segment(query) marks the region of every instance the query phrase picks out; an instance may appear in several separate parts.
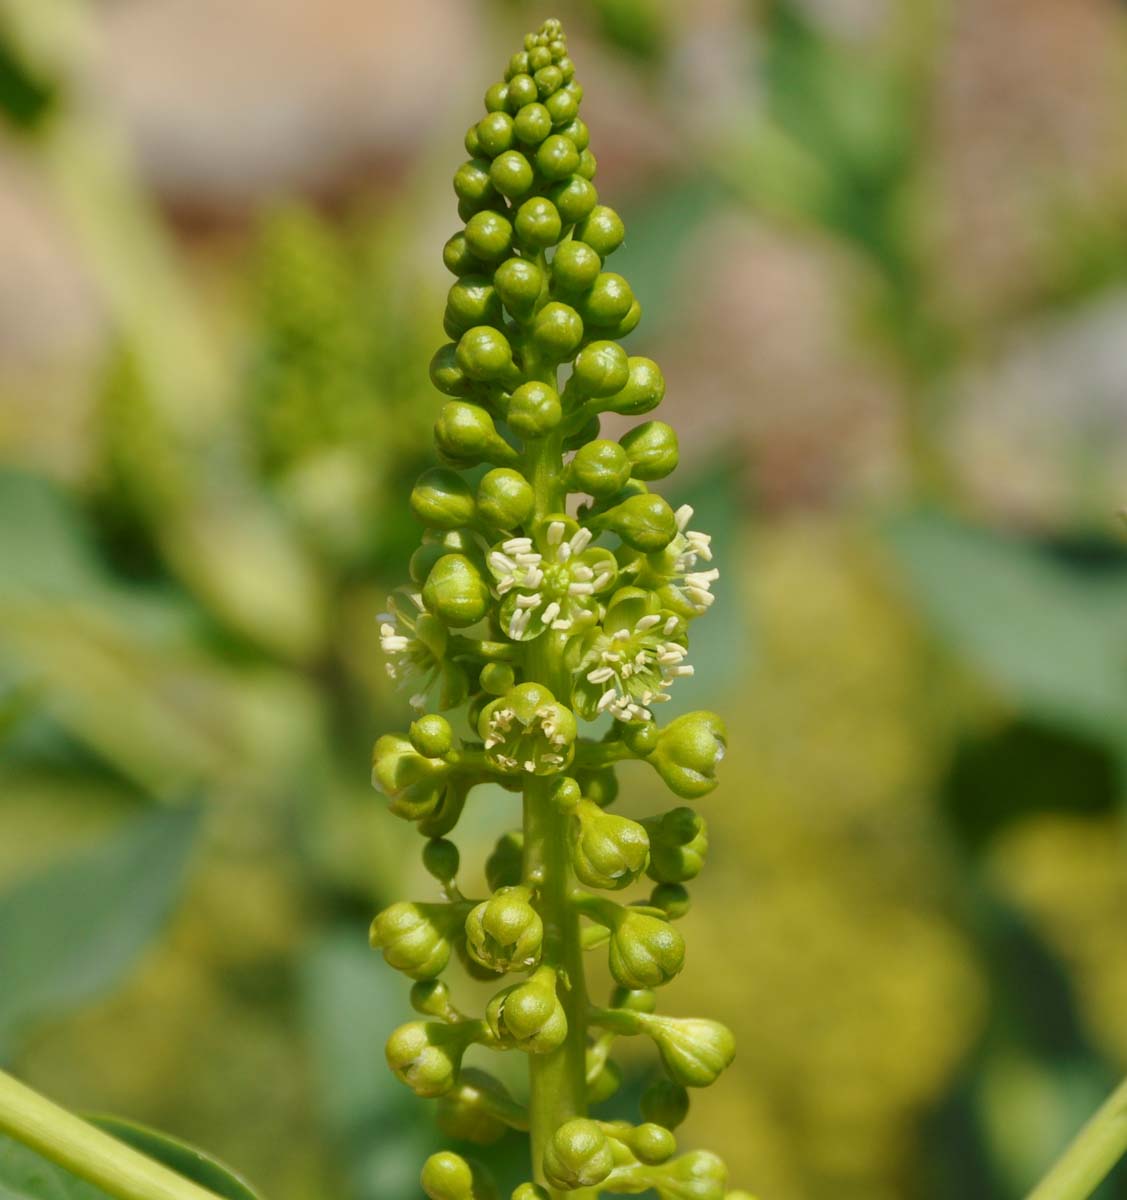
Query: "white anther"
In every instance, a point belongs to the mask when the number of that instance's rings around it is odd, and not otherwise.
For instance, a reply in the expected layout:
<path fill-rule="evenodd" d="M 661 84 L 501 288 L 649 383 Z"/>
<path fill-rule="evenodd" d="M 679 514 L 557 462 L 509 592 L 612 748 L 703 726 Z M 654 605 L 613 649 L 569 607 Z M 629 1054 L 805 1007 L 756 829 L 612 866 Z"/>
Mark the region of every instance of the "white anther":
<path fill-rule="evenodd" d="M 565 530 L 564 522 L 554 521 L 549 524 L 546 536 L 546 539 L 549 545 L 557 545 L 561 543 Z"/>

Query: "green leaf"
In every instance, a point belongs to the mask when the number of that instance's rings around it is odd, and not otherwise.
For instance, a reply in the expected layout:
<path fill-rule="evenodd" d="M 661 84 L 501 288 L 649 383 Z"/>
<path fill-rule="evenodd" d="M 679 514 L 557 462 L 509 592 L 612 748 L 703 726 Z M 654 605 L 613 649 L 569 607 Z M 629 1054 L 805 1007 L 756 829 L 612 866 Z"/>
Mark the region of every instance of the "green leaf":
<path fill-rule="evenodd" d="M 70 1174 L 62 1168 L 47 1160 L 13 1139 L 0 1134 L 0 1200 L 110 1200 L 106 1193 Z"/>
<path fill-rule="evenodd" d="M 118 1117 L 96 1115 L 85 1118 L 93 1124 L 142 1153 L 166 1166 L 180 1175 L 228 1200 L 260 1200 L 259 1196 L 243 1177 L 223 1163 L 192 1145 L 150 1128 Z"/>
<path fill-rule="evenodd" d="M 957 523 L 936 513 L 917 513 L 895 521 L 887 536 L 918 606 L 948 644 L 1023 710 L 1073 730 L 1121 741 L 1127 718 L 1127 570 L 1092 576 L 1052 558 L 1030 544 Z"/>
<path fill-rule="evenodd" d="M 199 808 L 194 806 L 148 812 L 94 847 L 52 864 L 0 894 L 0 1054 L 10 1049 L 19 1034 L 34 1021 L 64 1013 L 110 990 L 132 968 L 141 952 L 160 931 L 181 892 L 199 822 Z"/>
<path fill-rule="evenodd" d="M 57 88 L 50 82 L 37 75 L 27 64 L 7 36 L 0 35 L 0 116 L 19 132 L 29 132 L 35 129 L 50 112 L 57 100 Z"/>

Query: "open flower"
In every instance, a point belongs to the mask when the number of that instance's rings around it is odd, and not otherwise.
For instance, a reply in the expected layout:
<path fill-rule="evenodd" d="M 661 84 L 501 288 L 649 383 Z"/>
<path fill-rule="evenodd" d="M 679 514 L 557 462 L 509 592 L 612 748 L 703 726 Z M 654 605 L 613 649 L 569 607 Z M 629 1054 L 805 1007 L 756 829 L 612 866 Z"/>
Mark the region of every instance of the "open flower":
<path fill-rule="evenodd" d="M 393 592 L 389 598 L 387 611 L 379 614 L 381 648 L 387 659 L 385 666 L 388 675 L 400 690 L 408 691 L 410 705 L 419 712 L 425 711 L 429 701 L 441 709 L 449 709 L 462 702 L 467 693 L 467 680 L 462 668 L 447 658 L 448 634 L 445 625 L 426 610 L 420 593 L 404 588 Z"/>
<path fill-rule="evenodd" d="M 549 689 L 537 683 L 525 683 L 514 687 L 503 696 L 484 706 L 477 726 L 491 765 L 507 773 L 525 772 L 538 775 L 554 773 L 567 765 L 573 755 L 577 729 L 574 713 L 557 701 Z"/>
<path fill-rule="evenodd" d="M 611 599 L 602 626 L 589 632 L 583 643 L 574 695 L 576 710 L 588 720 L 607 710 L 618 720 L 629 721 L 652 720 L 651 706 L 671 699 L 668 690 L 677 678 L 693 674 L 693 668 L 685 663 L 684 622 L 679 616 L 661 610 L 653 593 L 637 588 L 621 588 Z"/>
<path fill-rule="evenodd" d="M 570 518 L 559 516 L 543 521 L 535 538 L 514 536 L 490 551 L 486 561 L 495 579 L 495 590 L 501 602 L 499 616 L 504 633 L 516 641 L 527 641 L 539 636 L 548 628 L 573 634 L 595 623 L 599 609 L 597 597 L 612 586 L 618 574 L 615 559 L 608 549 L 590 546 L 592 533 Z"/>
<path fill-rule="evenodd" d="M 687 529 L 693 514 L 692 506 L 684 505 L 676 511 L 678 533 L 664 550 L 638 557 L 632 565 L 634 584 L 656 591 L 663 607 L 686 619 L 691 619 L 706 612 L 715 599 L 711 591 L 712 584 L 719 578 L 719 569 L 700 565 L 712 561 L 711 535 Z"/>

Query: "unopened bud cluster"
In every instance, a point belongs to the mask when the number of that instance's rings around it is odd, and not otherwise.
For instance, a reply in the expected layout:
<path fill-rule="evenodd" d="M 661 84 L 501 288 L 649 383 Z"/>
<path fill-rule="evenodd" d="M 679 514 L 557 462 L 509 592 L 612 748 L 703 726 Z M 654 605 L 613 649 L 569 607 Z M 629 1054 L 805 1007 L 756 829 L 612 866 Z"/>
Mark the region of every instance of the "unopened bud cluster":
<path fill-rule="evenodd" d="M 601 413 L 644 416 L 660 404 L 666 385 L 655 361 L 629 355 L 619 342 L 637 326 L 642 310 L 626 279 L 606 266 L 625 236 L 623 222 L 598 196 L 588 130 L 579 114 L 582 92 L 558 21 L 547 21 L 485 95 L 485 115 L 469 129 L 454 186 L 463 227 L 448 240 L 442 257 L 453 276 L 443 323 L 448 339 L 431 360 L 431 380 L 446 397 L 434 427 L 440 466 L 424 472 L 411 493 L 411 510 L 427 529 L 410 565 L 411 584 L 393 594 L 379 625 L 389 674 L 419 714 L 406 732 L 383 735 L 374 746 L 373 779 L 396 815 L 414 823 L 425 838 L 424 863 L 437 884 L 436 898 L 392 904 L 372 922 L 372 941 L 390 965 L 415 981 L 410 999 L 419 1017 L 395 1030 L 386 1047 L 390 1068 L 419 1095 L 439 1098 L 439 1122 L 449 1135 L 487 1145 L 510 1128 L 533 1128 L 535 1182 L 520 1185 L 512 1200 L 652 1191 L 664 1200 L 750 1200 L 727 1189 L 724 1165 L 710 1152 L 678 1153 L 673 1130 L 688 1113 L 687 1089 L 712 1084 L 735 1054 L 731 1034 L 717 1022 L 659 1015 L 653 991 L 682 970 L 686 946 L 674 923 L 690 906 L 686 886 L 701 870 L 708 848 L 706 821 L 686 805 L 638 822 L 613 813 L 616 762 L 642 759 L 683 800 L 711 792 L 727 737 L 717 715 L 695 711 L 661 725 L 654 718 L 681 678 L 690 675 L 688 628 L 710 606 L 716 577 L 708 535 L 693 530 L 691 509 L 674 509 L 648 486 L 678 465 L 677 434 L 661 420 L 642 421 L 617 440 L 600 437 Z M 537 1143 L 537 1090 L 526 1108 L 489 1074 L 462 1064 L 471 1045 L 543 1057 L 575 1055 L 588 1087 Z M 452 833 L 476 785 L 492 783 L 520 793 L 548 819 L 504 834 L 485 863 L 490 895 L 463 896 Z M 594 1120 L 587 1109 L 612 1095 L 621 1076 L 609 1053 L 616 1038 L 636 1034 L 652 1040 L 665 1075 L 645 1092 L 639 1125 Z M 487 1200 L 497 1192 L 481 1167 L 447 1152 L 428 1159 L 421 1182 L 431 1200 Z M 558 930 L 573 930 L 575 949 L 604 950 L 618 988 L 605 1008 L 587 1005 L 580 970 L 563 966 Z M 507 977 L 479 1017 L 457 1010 L 443 975 L 455 959 L 475 978 Z M 649 894 L 628 904 L 610 897 L 645 879 Z M 559 830 L 554 854 L 545 855 L 543 828 Z"/>

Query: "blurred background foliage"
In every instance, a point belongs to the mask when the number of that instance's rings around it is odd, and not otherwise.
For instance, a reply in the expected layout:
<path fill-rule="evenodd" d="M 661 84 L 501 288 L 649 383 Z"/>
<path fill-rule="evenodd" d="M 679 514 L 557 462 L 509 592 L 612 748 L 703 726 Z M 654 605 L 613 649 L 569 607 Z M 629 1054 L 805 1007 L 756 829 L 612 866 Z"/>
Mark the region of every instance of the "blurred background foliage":
<path fill-rule="evenodd" d="M 620 266 L 647 305 L 636 348 L 662 360 L 686 464 L 676 484 L 717 538 L 724 580 L 682 700 L 725 710 L 737 734 L 723 787 L 707 805 L 716 867 L 694 891 L 689 966 L 670 1003 L 730 1022 L 741 1048 L 727 1085 L 700 1097 L 686 1130 L 726 1149 L 737 1178 L 767 1200 L 1016 1199 L 1127 1065 L 1127 549 L 1113 513 L 1127 501 L 1127 12 L 1108 0 L 569 0 L 556 10 L 572 29 L 606 195 L 628 219 Z M 247 1172 L 268 1196 L 406 1200 L 433 1134 L 429 1116 L 382 1068 L 382 1041 L 406 1008 L 402 986 L 366 948 L 365 926 L 378 905 L 428 887 L 403 824 L 388 818 L 366 783 L 372 736 L 407 719 L 382 674 L 374 620 L 417 535 L 405 503 L 438 401 L 425 380 L 446 287 L 437 252 L 453 221 L 449 184 L 468 114 L 518 35 L 546 14 L 519 2 L 291 0 L 2 0 L 0 31 L 0 1061 L 69 1106 L 121 1113 L 206 1145 Z M 460 841 L 473 864 L 515 817 L 501 793 L 471 807 Z M 524 1149 L 513 1135 L 488 1154 L 512 1178 Z M 650 1068 L 627 1058 L 622 1111 Z M 626 806 L 645 810 L 644 781 L 627 776 Z M 1127 1197 L 1122 1167 L 1099 1195 Z"/>

